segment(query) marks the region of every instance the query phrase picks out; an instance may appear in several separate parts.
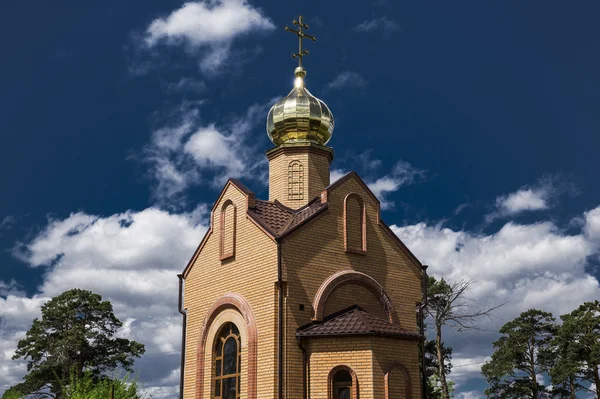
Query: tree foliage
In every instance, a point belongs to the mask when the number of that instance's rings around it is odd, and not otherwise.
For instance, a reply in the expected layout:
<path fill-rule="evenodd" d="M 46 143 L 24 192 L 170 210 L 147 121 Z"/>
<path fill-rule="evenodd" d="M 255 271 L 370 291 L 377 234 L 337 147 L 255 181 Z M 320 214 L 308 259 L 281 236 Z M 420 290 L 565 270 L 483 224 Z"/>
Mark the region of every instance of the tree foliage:
<path fill-rule="evenodd" d="M 586 302 L 569 314 L 560 316 L 563 322 L 553 343 L 555 348 L 555 362 L 550 371 L 553 383 L 558 388 L 556 392 L 558 397 L 559 391 L 562 397 L 576 398 L 576 391 L 589 391 L 588 386 L 595 383 L 596 389 L 596 396 L 600 399 L 600 377 L 598 369 L 600 362 L 600 302 L 597 300 L 593 302 Z"/>
<path fill-rule="evenodd" d="M 16 352 L 12 359 L 28 358 L 27 371 L 23 382 L 13 387 L 8 391 L 32 394 L 37 397 L 51 397 L 58 399 L 62 397 L 61 386 L 69 384 L 73 368 L 77 377 L 82 377 L 85 366 L 89 366 L 93 377 L 98 381 L 104 372 L 113 370 L 119 366 L 130 372 L 135 357 L 139 357 L 146 351 L 143 344 L 114 336 L 122 324 L 115 316 L 110 302 L 102 300 L 101 296 L 85 290 L 73 289 L 60 294 L 44 304 L 41 309 L 42 315 L 41 320 L 35 318 L 25 338 L 19 341 Z"/>
<path fill-rule="evenodd" d="M 514 399 L 530 398 L 535 399 L 549 397 L 546 388 L 538 382 L 537 375 L 548 372 L 552 364 L 553 355 L 552 344 L 557 329 L 552 314 L 539 310 L 531 309 L 521 313 L 518 317 L 504 325 L 499 331 L 502 335 L 493 345 L 495 349 L 490 361 L 482 367 L 482 373 L 486 378 L 490 387 L 486 390 L 486 394 L 489 398 Z"/>

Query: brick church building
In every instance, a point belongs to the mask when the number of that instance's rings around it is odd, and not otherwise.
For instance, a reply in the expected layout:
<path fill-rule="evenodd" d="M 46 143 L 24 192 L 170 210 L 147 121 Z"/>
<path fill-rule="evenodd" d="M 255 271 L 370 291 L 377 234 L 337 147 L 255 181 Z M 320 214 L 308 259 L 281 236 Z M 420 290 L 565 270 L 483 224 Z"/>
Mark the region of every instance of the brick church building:
<path fill-rule="evenodd" d="M 380 202 L 354 171 L 330 184 L 330 166 L 334 151 L 326 145 L 333 134 L 334 119 L 326 104 L 312 95 L 304 86 L 305 68 L 298 66 L 293 90 L 271 108 L 267 118 L 267 132 L 275 147 L 265 152 L 269 162 L 269 200 L 260 199 L 239 180 L 229 179 L 212 208 L 209 229 L 179 278 L 179 309 L 183 316 L 183 339 L 181 373 L 181 398 L 186 399 L 420 399 L 422 394 L 419 347 L 422 342 L 422 331 L 419 326 L 425 268 L 380 218 Z M 298 22 L 301 44 L 303 22 Z"/>

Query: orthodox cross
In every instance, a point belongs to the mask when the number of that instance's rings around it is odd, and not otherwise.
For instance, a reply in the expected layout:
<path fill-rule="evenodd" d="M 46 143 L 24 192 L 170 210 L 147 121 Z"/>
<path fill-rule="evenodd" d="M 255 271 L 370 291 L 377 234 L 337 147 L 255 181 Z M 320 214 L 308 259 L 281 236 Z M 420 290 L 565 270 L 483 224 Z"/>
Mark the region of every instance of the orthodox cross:
<path fill-rule="evenodd" d="M 303 39 L 306 38 L 311 39 L 313 42 L 316 41 L 316 37 L 308 35 L 304 33 L 303 29 L 309 29 L 308 25 L 303 22 L 303 17 L 299 15 L 298 21 L 293 20 L 293 24 L 298 26 L 298 30 L 290 28 L 286 26 L 284 31 L 289 31 L 295 33 L 299 38 L 299 52 L 292 54 L 292 58 L 299 58 L 299 67 L 302 67 L 302 57 L 309 54 L 308 50 L 303 50 Z"/>

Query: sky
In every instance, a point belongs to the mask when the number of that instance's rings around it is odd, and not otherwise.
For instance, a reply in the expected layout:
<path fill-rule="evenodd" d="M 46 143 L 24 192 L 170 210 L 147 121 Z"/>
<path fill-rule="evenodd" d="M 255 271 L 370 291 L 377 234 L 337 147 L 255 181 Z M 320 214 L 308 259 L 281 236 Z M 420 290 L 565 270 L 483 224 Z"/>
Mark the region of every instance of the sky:
<path fill-rule="evenodd" d="M 272 147 L 264 128 L 269 107 L 292 89 L 297 39 L 282 28 L 302 14 L 318 41 L 308 44 L 306 88 L 327 103 L 334 116 L 332 180 L 355 169 L 382 202 L 382 217 L 436 278 L 475 280 L 468 295 L 484 307 L 506 302 L 492 320 L 481 320 L 478 333 L 445 332 L 446 343 L 454 348 L 452 378 L 457 386 L 456 398 L 481 399 L 486 385 L 479 370 L 491 354 L 499 327 L 529 308 L 541 308 L 558 316 L 600 296 L 600 186 L 598 182 L 600 135 L 600 53 L 598 49 L 600 3 L 596 1 L 466 1 L 373 2 L 317 1 L 178 1 L 28 2 L 9 0 L 1 3 L 0 45 L 4 54 L 0 62 L 0 311 L 0 394 L 26 374 L 26 361 L 10 360 L 17 345 L 48 299 L 74 287 L 92 290 L 113 304 L 117 317 L 125 323 L 119 335 L 146 344 L 146 353 L 134 366 L 146 391 L 158 399 L 177 399 L 182 319 L 177 310 L 178 274 L 182 271 L 207 229 L 209 210 L 228 177 L 238 177 L 262 198 L 268 198 L 266 150 Z"/>

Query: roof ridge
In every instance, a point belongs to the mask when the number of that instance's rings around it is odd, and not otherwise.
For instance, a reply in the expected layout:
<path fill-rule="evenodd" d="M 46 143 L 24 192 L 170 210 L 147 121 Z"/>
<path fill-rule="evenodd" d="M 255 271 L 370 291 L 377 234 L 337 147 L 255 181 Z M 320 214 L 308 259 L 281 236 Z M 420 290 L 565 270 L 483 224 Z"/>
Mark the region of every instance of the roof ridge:
<path fill-rule="evenodd" d="M 294 213 L 295 213 L 295 210 L 282 204 L 279 200 L 275 199 L 272 203 L 278 207 L 279 208 L 287 212 Z"/>
<path fill-rule="evenodd" d="M 365 316 L 364 313 L 368 314 L 369 313 L 361 309 L 354 309 L 353 313 L 354 312 L 363 324 L 365 324 L 365 325 L 369 331 L 374 331 L 374 327 L 372 325 Z"/>

